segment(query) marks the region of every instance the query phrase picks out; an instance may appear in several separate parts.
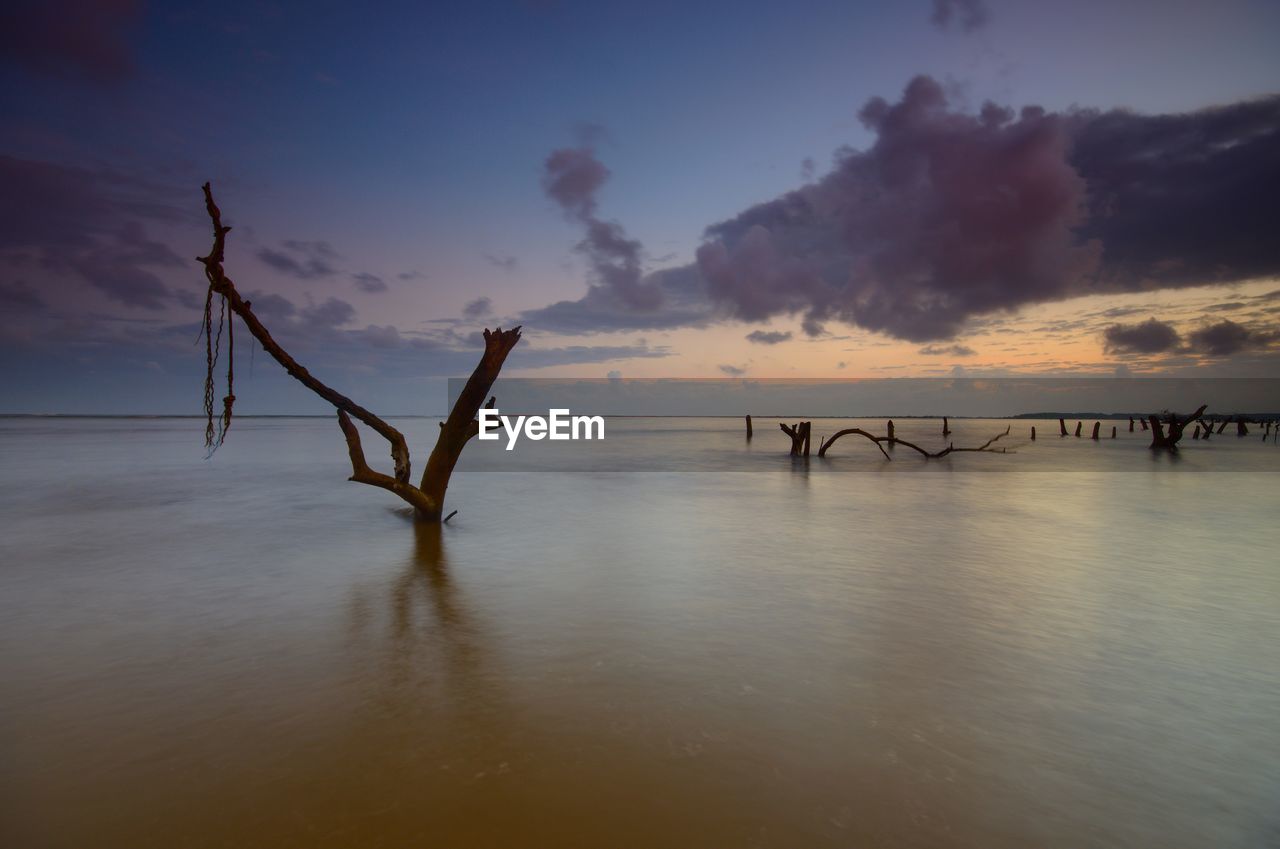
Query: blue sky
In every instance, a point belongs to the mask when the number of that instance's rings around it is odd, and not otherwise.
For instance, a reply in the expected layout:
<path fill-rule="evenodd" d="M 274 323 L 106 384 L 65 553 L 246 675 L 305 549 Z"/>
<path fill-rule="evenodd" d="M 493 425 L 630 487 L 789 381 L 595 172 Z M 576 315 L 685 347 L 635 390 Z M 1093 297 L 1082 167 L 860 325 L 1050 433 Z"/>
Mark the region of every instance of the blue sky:
<path fill-rule="evenodd" d="M 1000 2 L 612 4 L 557 2 L 206 5 L 101 0 L 17 5 L 6 12 L 0 49 L 0 153 L 8 164 L 5 220 L 15 235 L 0 246 L 0 282 L 13 305 L 3 323 L 4 411 L 195 412 L 203 361 L 174 341 L 193 330 L 204 291 L 194 256 L 208 249 L 198 185 L 210 179 L 234 231 L 227 268 L 242 290 L 275 295 L 289 303 L 296 354 L 342 385 L 356 384 L 390 412 L 432 412 L 439 378 L 468 370 L 467 336 L 482 325 L 524 319 L 529 333 L 509 365 L 516 373 L 698 375 L 832 376 L 900 365 L 919 374 L 920 346 L 942 332 L 866 318 L 866 304 L 813 303 L 779 295 L 776 308 L 752 311 L 736 292 L 710 301 L 699 323 L 629 321 L 573 333 L 529 322 L 551 303 L 581 299 L 601 267 L 577 249 L 585 230 L 545 192 L 548 154 L 559 149 L 585 150 L 609 172 L 592 196 L 596 217 L 640 244 L 637 261 L 645 274 L 668 267 L 706 276 L 706 228 L 831 174 L 847 154 L 885 141 L 858 113 L 875 96 L 897 105 L 913 78 L 930 77 L 946 95 L 945 114 L 975 116 L 987 99 L 1016 109 L 1036 103 L 1053 115 L 1122 109 L 1154 117 L 1256 101 L 1280 90 L 1280 5 L 1266 2 Z M 1004 356 L 978 344 L 978 361 L 929 360 L 928 368 L 1019 370 L 1040 349 L 1071 352 L 1054 360 L 1062 368 L 1206 369 L 1251 374 L 1270 365 L 1272 339 L 1266 310 L 1221 311 L 1251 342 L 1206 362 L 1190 340 L 1218 317 L 1200 306 L 1262 298 L 1275 289 L 1272 259 L 1207 244 L 1205 266 L 1241 269 L 1198 279 L 1138 279 L 1112 284 L 1095 296 L 1136 298 L 1109 307 L 1170 324 L 1183 347 L 1138 351 L 1109 341 L 1105 316 L 1088 325 L 1088 350 L 1035 335 L 1065 309 L 1092 312 L 1089 290 L 1064 282 L 1039 295 L 969 303 L 936 341 L 972 348 L 992 321 L 1011 322 L 1023 347 Z M 314 410 L 314 404 L 259 362 L 261 391 L 242 393 L 246 411 Z M 95 191 L 60 210 L 44 182 L 55 173 Z M 746 340 L 757 329 L 792 335 L 779 346 Z M 463 307 L 485 296 L 492 311 L 468 318 Z M 34 225 L 46 218 L 67 235 L 54 239 Z M 1264 161 L 1263 192 L 1272 189 L 1274 157 Z M 932 20 L 938 4 L 952 14 L 946 27 Z M 340 314 L 319 310 L 333 299 L 351 308 Z M 822 312 L 821 334 L 800 320 Z M 731 257 L 743 232 L 723 235 Z"/>

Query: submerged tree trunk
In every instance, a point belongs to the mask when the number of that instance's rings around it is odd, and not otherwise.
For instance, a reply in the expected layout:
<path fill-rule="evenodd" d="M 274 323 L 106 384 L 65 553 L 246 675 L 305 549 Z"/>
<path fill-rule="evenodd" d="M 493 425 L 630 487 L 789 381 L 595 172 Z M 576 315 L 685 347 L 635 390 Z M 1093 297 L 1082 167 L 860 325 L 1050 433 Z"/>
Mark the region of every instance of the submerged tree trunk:
<path fill-rule="evenodd" d="M 1167 449 L 1171 451 L 1177 451 L 1177 444 L 1182 437 L 1183 431 L 1187 425 L 1199 419 L 1208 405 L 1203 405 L 1188 417 L 1181 418 L 1171 412 L 1168 423 L 1170 431 L 1166 434 L 1158 416 L 1153 414 L 1149 418 L 1153 439 L 1150 448 L 1155 449 Z"/>
<path fill-rule="evenodd" d="M 206 207 L 214 228 L 214 242 L 209 256 L 197 258 L 204 265 L 210 293 L 224 298 L 226 306 L 241 320 L 266 351 L 294 378 L 336 408 L 339 425 L 347 443 L 352 470 L 351 480 L 389 490 L 410 505 L 419 521 L 440 522 L 449 479 L 466 442 L 479 431 L 476 416 L 512 348 L 520 340 L 520 329 L 484 331 L 485 352 L 443 424 L 419 485 L 410 484 L 411 462 L 406 440 L 396 428 L 314 377 L 276 342 L 251 309 L 251 302 L 243 299 L 223 268 L 226 235 L 232 228 L 222 224 L 220 211 L 214 201 L 209 182 L 203 185 Z M 378 472 L 368 465 L 353 417 L 366 425 L 390 442 L 393 476 Z M 224 399 L 225 421 L 229 421 L 234 396 L 230 394 Z"/>

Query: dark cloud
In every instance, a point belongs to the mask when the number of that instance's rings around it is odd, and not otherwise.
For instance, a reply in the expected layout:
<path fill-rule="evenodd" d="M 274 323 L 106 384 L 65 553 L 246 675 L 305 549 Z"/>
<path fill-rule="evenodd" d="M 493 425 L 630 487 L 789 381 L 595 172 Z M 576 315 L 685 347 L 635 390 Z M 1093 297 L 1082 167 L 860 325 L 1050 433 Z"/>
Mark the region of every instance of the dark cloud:
<path fill-rule="evenodd" d="M 359 332 L 361 338 L 372 347 L 382 349 L 388 349 L 399 348 L 404 344 L 404 340 L 397 328 L 391 325 L 380 326 L 376 325 L 368 325 L 364 330 Z"/>
<path fill-rule="evenodd" d="M 1275 238 L 1274 222 L 1280 219 L 1280 95 L 1182 114 L 1147 116 L 1124 111 L 1078 113 L 1072 120 L 1077 126 L 1069 159 L 1088 185 L 1088 216 L 1079 231 L 1082 238 L 1097 239 L 1103 247 L 1099 288 L 1122 290 L 1228 282 L 1280 274 L 1280 241 Z"/>
<path fill-rule="evenodd" d="M 509 272 L 515 270 L 518 265 L 518 259 L 510 255 L 486 252 L 482 255 L 490 264 Z"/>
<path fill-rule="evenodd" d="M 1206 352 L 1213 356 L 1228 356 L 1247 349 L 1268 347 L 1280 337 L 1276 331 L 1260 331 L 1251 329 L 1230 320 L 1225 320 L 1193 331 L 1188 337 L 1192 350 Z"/>
<path fill-rule="evenodd" d="M 483 317 L 492 313 L 492 302 L 490 298 L 482 296 L 466 304 L 463 308 L 463 315 L 467 318 L 473 319 Z"/>
<path fill-rule="evenodd" d="M 0 60 L 39 74 L 59 76 L 79 76 L 97 82 L 115 82 L 131 76 L 136 68 L 129 37 L 141 18 L 142 3 L 137 0 L 9 0 L 0 9 Z"/>
<path fill-rule="evenodd" d="M 793 337 L 791 331 L 769 331 L 755 330 L 745 336 L 746 340 L 753 343 L 768 345 L 775 345 L 789 340 Z"/>
<path fill-rule="evenodd" d="M 355 309 L 350 303 L 334 297 L 330 297 L 320 304 L 309 306 L 301 310 L 299 314 L 303 323 L 311 328 L 320 329 L 330 329 L 339 327 L 352 321 L 355 316 Z"/>
<path fill-rule="evenodd" d="M 630 330 L 659 330 L 703 326 L 711 322 L 713 311 L 706 298 L 703 284 L 695 266 L 655 272 L 647 276 L 646 283 L 658 287 L 662 293 L 662 307 L 654 310 L 638 310 L 628 306 L 602 287 L 590 286 L 586 295 L 577 301 L 560 301 L 539 309 L 521 313 L 520 322 L 532 328 L 563 333 L 576 334 Z"/>
<path fill-rule="evenodd" d="M 1166 117 L 1080 110 L 1052 114 L 1032 105 L 1017 111 L 989 103 L 973 114 L 957 110 L 938 81 L 918 76 L 894 104 L 874 97 L 859 114 L 876 139 L 866 151 L 841 150 L 831 171 L 813 183 L 708 228 L 694 267 L 637 278 L 629 267 L 626 284 L 656 291 L 656 307 L 620 295 L 627 290 L 594 281 L 585 298 L 526 313 L 528 324 L 568 332 L 671 327 L 728 320 L 763 322 L 779 316 L 800 316 L 805 333 L 819 336 L 832 321 L 920 343 L 951 339 L 971 322 L 1025 306 L 1088 295 L 1240 281 L 1280 274 L 1280 245 L 1270 223 L 1280 219 L 1280 96 Z M 558 151 L 566 179 L 558 188 L 566 209 L 594 215 L 595 192 L 608 174 L 587 151 Z M 670 280 L 679 280 L 680 301 L 671 299 Z"/>
<path fill-rule="evenodd" d="M 21 281 L 13 284 L 0 283 L 0 306 L 6 313 L 43 311 L 46 307 L 45 303 L 35 291 Z"/>
<path fill-rule="evenodd" d="M 285 240 L 281 243 L 286 251 L 281 251 L 264 247 L 257 252 L 257 257 L 264 263 L 278 271 L 305 280 L 310 280 L 333 276 L 336 272 L 333 262 L 338 258 L 337 253 L 324 241 Z"/>
<path fill-rule="evenodd" d="M 960 344 L 954 344 L 945 346 L 933 345 L 929 345 L 919 349 L 919 354 L 929 356 L 947 356 L 964 357 L 973 356 L 977 353 L 974 349 Z"/>
<path fill-rule="evenodd" d="M 419 271 L 415 270 L 401 272 L 396 275 L 398 280 L 405 281 L 409 281 L 426 279 L 426 275 Z"/>
<path fill-rule="evenodd" d="M 717 368 L 724 374 L 735 377 L 744 375 L 748 372 L 745 368 L 736 366 L 729 364 L 720 364 Z"/>
<path fill-rule="evenodd" d="M 931 20 L 936 27 L 944 30 L 949 29 L 954 20 L 966 32 L 971 32 L 984 26 L 988 21 L 990 16 L 983 0 L 933 0 Z"/>
<path fill-rule="evenodd" d="M 357 288 L 361 291 L 372 294 L 386 292 L 388 287 L 384 280 L 380 277 L 371 273 L 365 272 L 352 274 L 352 278 Z"/>
<path fill-rule="evenodd" d="M 1096 246 L 1078 243 L 1072 230 L 1078 224 L 1086 186 L 1065 159 L 1069 130 L 1065 119 L 1027 108 L 1016 119 L 1006 110 L 987 108 L 977 117 L 952 110 L 941 84 L 918 76 L 895 105 L 874 97 L 859 113 L 878 138 L 867 152 L 846 152 L 832 172 L 819 181 L 710 228 L 697 256 L 711 298 L 737 318 L 754 322 L 778 314 L 803 313 L 805 332 L 815 336 L 827 320 L 839 320 L 917 342 L 952 337 L 969 316 L 1062 297 L 1096 265 Z"/>
<path fill-rule="evenodd" d="M 1116 324 L 1104 329 L 1105 350 L 1109 353 L 1131 353 L 1146 354 L 1159 353 L 1174 350 L 1179 345 L 1180 339 L 1178 334 L 1172 326 L 1153 318 L 1134 325 Z"/>
<path fill-rule="evenodd" d="M 543 188 L 570 216 L 580 219 L 586 219 L 594 216 L 597 204 L 595 194 L 608 178 L 611 172 L 595 157 L 592 147 L 557 149 L 550 154 L 544 164 Z"/>
<path fill-rule="evenodd" d="M 74 294 L 66 288 L 76 280 L 89 284 L 119 303 L 149 309 L 161 309 L 173 294 L 159 274 L 193 265 L 150 236 L 142 219 L 168 223 L 184 218 L 169 202 L 170 193 L 166 188 L 119 174 L 0 156 L 0 194 L 5 200 L 0 206 L 0 266 L 19 269 L 36 264 L 45 272 L 40 286 L 50 303 L 74 304 Z"/>
<path fill-rule="evenodd" d="M 662 289 L 651 281 L 642 279 L 642 244 L 628 238 L 620 223 L 598 219 L 596 193 L 611 173 L 595 156 L 591 147 L 561 149 L 551 152 L 544 164 L 543 188 L 562 208 L 568 217 L 585 227 L 585 236 L 576 249 L 587 258 L 591 269 L 592 285 L 598 297 L 614 301 L 623 308 L 644 311 L 654 311 L 662 305 Z"/>

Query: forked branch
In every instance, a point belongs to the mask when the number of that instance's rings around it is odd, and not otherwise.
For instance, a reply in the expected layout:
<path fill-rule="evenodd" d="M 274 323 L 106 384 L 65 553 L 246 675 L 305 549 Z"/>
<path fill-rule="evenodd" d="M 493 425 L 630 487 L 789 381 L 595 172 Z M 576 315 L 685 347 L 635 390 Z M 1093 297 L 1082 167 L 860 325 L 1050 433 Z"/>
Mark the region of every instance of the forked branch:
<path fill-rule="evenodd" d="M 394 493 L 413 506 L 419 519 L 439 523 L 450 475 L 466 442 L 478 432 L 477 414 L 510 351 L 520 339 L 520 329 L 484 331 L 485 352 L 442 426 L 419 487 L 410 483 L 411 461 L 405 437 L 398 430 L 376 415 L 317 379 L 280 346 L 253 312 L 250 302 L 242 298 L 223 268 L 226 236 L 232 228 L 222 224 L 220 211 L 214 200 L 210 184 L 203 185 L 206 209 L 213 225 L 214 239 L 209 256 L 197 258 L 204 266 L 210 294 L 223 297 L 226 304 L 241 320 L 266 351 L 293 377 L 337 409 L 338 421 L 347 444 L 352 470 L 350 480 L 382 488 Z M 366 460 L 359 433 L 352 418 L 366 424 L 390 443 L 395 475 L 390 476 L 372 469 Z M 496 400 L 491 397 L 486 405 L 492 408 Z M 228 406 L 235 399 L 229 396 L 226 402 Z"/>
<path fill-rule="evenodd" d="M 917 452 L 927 459 L 937 459 L 953 453 L 964 452 L 1008 453 L 1008 448 L 992 448 L 994 444 L 1010 433 L 1011 428 L 1007 428 L 1006 431 L 993 437 L 979 447 L 955 447 L 953 443 L 938 452 L 931 452 L 920 446 L 897 437 L 896 435 L 878 436 L 859 428 L 849 428 L 837 432 L 821 444 L 818 455 L 824 457 L 829 448 L 840 438 L 846 435 L 860 435 L 875 443 L 887 459 L 892 459 L 884 447 L 885 442 L 891 447 L 895 445 L 902 445 Z"/>

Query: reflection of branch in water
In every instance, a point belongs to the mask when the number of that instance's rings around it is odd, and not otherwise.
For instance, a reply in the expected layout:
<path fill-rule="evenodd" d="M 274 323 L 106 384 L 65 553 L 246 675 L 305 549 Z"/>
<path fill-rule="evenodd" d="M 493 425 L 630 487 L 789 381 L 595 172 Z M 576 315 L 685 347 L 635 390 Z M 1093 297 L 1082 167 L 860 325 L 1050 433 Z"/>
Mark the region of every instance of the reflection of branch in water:
<path fill-rule="evenodd" d="M 413 544 L 402 571 L 390 578 L 380 593 L 360 592 L 352 598 L 353 643 L 367 636 L 375 636 L 373 663 L 362 663 L 361 675 L 370 677 L 370 690 L 392 710 L 414 710 L 425 701 L 474 706 L 501 702 L 490 686 L 494 677 L 483 672 L 487 664 L 484 638 L 452 578 L 443 534 L 448 531 L 439 524 L 413 523 Z M 384 619 L 370 601 L 382 592 L 388 593 Z"/>

